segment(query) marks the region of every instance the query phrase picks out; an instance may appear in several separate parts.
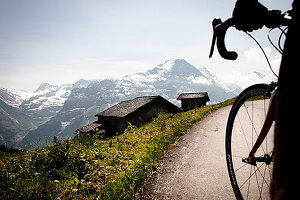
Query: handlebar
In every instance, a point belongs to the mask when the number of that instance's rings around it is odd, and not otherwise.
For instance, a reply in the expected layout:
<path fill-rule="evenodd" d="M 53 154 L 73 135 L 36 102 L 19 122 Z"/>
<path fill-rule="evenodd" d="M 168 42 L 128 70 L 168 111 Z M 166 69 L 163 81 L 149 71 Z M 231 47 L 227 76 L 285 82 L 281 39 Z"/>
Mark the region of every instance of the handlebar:
<path fill-rule="evenodd" d="M 222 20 L 220 19 L 215 18 L 212 23 L 214 32 L 213 35 L 212 43 L 210 51 L 209 58 L 211 58 L 213 54 L 215 42 L 217 43 L 217 47 L 220 54 L 224 59 L 232 60 L 236 60 L 238 56 L 238 54 L 237 53 L 233 51 L 229 51 L 226 49 L 225 42 L 224 42 L 227 29 L 232 26 L 234 25 L 234 19 L 232 18 L 227 19 L 226 21 L 222 22 Z"/>
<path fill-rule="evenodd" d="M 235 25 L 236 20 L 234 18 L 230 18 L 223 22 L 220 18 L 215 18 L 212 23 L 213 29 L 213 35 L 211 47 L 209 57 L 210 58 L 212 57 L 214 50 L 215 43 L 217 44 L 217 48 L 219 52 L 220 55 L 225 59 L 232 60 L 236 60 L 238 56 L 237 52 L 232 51 L 228 51 L 225 45 L 225 37 L 227 29 Z M 290 22 L 290 20 L 292 16 L 292 10 L 287 11 L 283 14 L 282 15 L 280 10 L 279 12 L 276 10 L 271 10 L 273 11 L 269 11 L 269 17 L 265 25 L 269 28 L 273 28 L 281 25 L 285 25 L 288 26 Z"/>

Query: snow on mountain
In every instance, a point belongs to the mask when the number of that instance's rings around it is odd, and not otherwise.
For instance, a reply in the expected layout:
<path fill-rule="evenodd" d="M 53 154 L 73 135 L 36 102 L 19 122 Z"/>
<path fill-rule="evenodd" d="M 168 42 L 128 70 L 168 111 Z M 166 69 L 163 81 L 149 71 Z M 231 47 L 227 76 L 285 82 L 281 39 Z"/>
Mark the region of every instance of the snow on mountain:
<path fill-rule="evenodd" d="M 30 109 L 35 110 L 35 109 L 39 110 L 54 106 L 63 106 L 63 105 L 65 101 L 68 97 L 70 95 L 71 91 L 72 84 L 66 84 L 59 86 L 55 85 L 51 85 L 47 83 L 42 83 L 36 91 L 35 91 L 33 96 L 29 99 L 28 98 L 28 103 L 23 102 L 21 106 L 22 107 L 26 109 Z"/>
<path fill-rule="evenodd" d="M 52 85 L 43 82 L 33 94 L 31 97 L 23 101 L 20 106 L 20 109 L 30 116 L 34 119 L 36 123 L 41 124 L 48 120 L 58 112 L 61 110 L 65 101 L 68 97 L 70 95 L 71 91 L 72 84 L 65 84 L 60 86 Z"/>
<path fill-rule="evenodd" d="M 212 98 L 211 98 L 213 102 L 224 100 L 234 95 L 236 95 L 240 92 L 240 88 L 236 85 L 232 85 L 224 83 L 215 76 L 208 71 L 205 67 L 201 67 L 197 68 L 187 62 L 183 59 L 170 59 L 154 68 L 143 73 L 138 73 L 130 75 L 125 76 L 123 79 L 118 81 L 117 86 L 122 87 L 126 91 L 125 95 L 129 95 L 133 94 L 137 91 L 143 91 L 146 93 L 152 93 L 161 95 L 167 98 L 172 101 L 174 101 L 180 92 L 196 92 L 207 91 Z"/>
<path fill-rule="evenodd" d="M 0 100 L 4 101 L 7 104 L 14 107 L 18 108 L 24 100 L 30 98 L 33 94 L 33 93 L 22 91 L 18 91 L 10 89 L 2 88 L 0 88 Z"/>
<path fill-rule="evenodd" d="M 240 91 L 238 86 L 224 84 L 219 80 L 204 67 L 196 68 L 183 59 L 170 59 L 154 68 L 145 72 L 141 72 L 125 76 L 121 79 L 108 79 L 100 81 L 93 81 L 86 87 L 73 89 L 70 95 L 66 101 L 62 109 L 57 116 L 63 121 L 68 123 L 64 123 L 63 128 L 60 132 L 63 135 L 70 135 L 66 130 L 70 126 L 80 117 L 85 120 L 86 123 L 95 119 L 93 115 L 119 102 L 141 96 L 160 95 L 167 99 L 173 103 L 179 105 L 180 103 L 176 99 L 180 93 L 187 92 L 208 92 L 209 95 L 212 102 L 218 102 L 236 96 Z M 81 125 L 85 125 L 83 121 L 81 121 Z M 78 123 L 77 128 L 80 127 Z"/>
<path fill-rule="evenodd" d="M 73 84 L 72 89 L 77 88 L 84 88 L 88 87 L 88 85 L 92 82 L 94 81 L 89 80 L 81 79 L 79 80 L 75 83 Z"/>
<path fill-rule="evenodd" d="M 21 108 L 23 110 L 42 110 L 42 109 L 54 106 L 60 106 L 62 107 L 65 101 L 68 97 L 70 95 L 73 84 L 67 84 L 59 86 L 55 85 L 51 85 L 47 83 L 42 83 L 35 92 L 16 91 L 16 90 L 1 88 L 0 91 L 0 99 L 9 105 L 17 108 Z"/>
<path fill-rule="evenodd" d="M 125 76 L 121 79 L 107 79 L 99 81 L 80 80 L 73 84 L 55 85 L 42 83 L 35 92 L 31 93 L 19 92 L 6 89 L 0 89 L 0 99 L 10 105 L 13 105 L 33 119 L 35 125 L 40 125 L 37 129 L 31 131 L 25 136 L 24 141 L 37 141 L 43 138 L 54 138 L 52 136 L 73 137 L 75 130 L 95 120 L 95 114 L 119 102 L 141 96 L 159 95 L 180 106 L 180 102 L 176 100 L 180 93 L 195 92 L 208 92 L 212 104 L 238 95 L 241 91 L 240 85 L 233 81 L 241 78 L 235 74 L 231 77 L 228 77 L 228 81 L 220 80 L 206 68 L 202 66 L 197 68 L 186 61 L 187 60 L 177 58 L 168 60 L 150 70 Z M 248 77 L 259 82 L 267 77 L 257 72 L 249 73 Z"/>
<path fill-rule="evenodd" d="M 204 67 L 197 68 L 192 65 L 183 59 L 170 59 L 150 70 L 125 76 L 121 79 L 107 79 L 99 81 L 90 81 L 81 79 L 74 84 L 65 84 L 60 86 L 42 83 L 34 93 L 28 94 L 27 98 L 15 92 L 11 92 L 10 98 L 7 91 L 4 96 L 3 94 L 0 98 L 6 97 L 6 102 L 10 99 L 11 103 L 18 107 L 26 114 L 30 116 L 39 127 L 35 130 L 31 131 L 25 136 L 24 141 L 36 141 L 43 137 L 51 138 L 55 135 L 66 137 L 72 137 L 76 129 L 96 120 L 93 115 L 121 101 L 131 99 L 139 96 L 160 95 L 177 105 L 181 104 L 176 99 L 180 93 L 189 92 L 208 92 L 211 102 L 218 102 L 235 96 L 240 92 L 240 88 L 236 85 L 232 84 L 226 84 L 219 80 Z"/>

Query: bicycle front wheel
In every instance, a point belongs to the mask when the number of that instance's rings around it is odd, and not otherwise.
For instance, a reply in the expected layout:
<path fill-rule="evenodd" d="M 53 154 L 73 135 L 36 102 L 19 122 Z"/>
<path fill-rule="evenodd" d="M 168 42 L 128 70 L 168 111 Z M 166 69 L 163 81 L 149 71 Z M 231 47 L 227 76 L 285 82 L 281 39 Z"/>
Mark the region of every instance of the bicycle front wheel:
<path fill-rule="evenodd" d="M 256 157 L 260 157 L 269 156 L 269 162 L 258 162 L 254 165 L 244 162 L 243 159 L 247 158 L 259 134 L 265 120 L 272 90 L 268 84 L 257 84 L 245 89 L 237 98 L 231 109 L 227 123 L 226 134 L 226 154 L 227 166 L 231 183 L 236 197 L 238 199 L 270 199 L 269 193 L 272 171 L 272 157 L 273 145 L 274 127 L 271 127 L 267 136 L 264 141 L 255 154 Z"/>

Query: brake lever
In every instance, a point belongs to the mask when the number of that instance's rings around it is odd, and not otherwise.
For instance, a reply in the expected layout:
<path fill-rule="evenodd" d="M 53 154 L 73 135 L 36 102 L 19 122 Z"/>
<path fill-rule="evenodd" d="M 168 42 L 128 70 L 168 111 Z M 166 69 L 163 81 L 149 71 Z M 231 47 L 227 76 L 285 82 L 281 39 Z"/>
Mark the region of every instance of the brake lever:
<path fill-rule="evenodd" d="M 209 58 L 211 58 L 213 54 L 214 50 L 214 48 L 216 41 L 217 35 L 215 31 L 215 27 L 223 22 L 222 21 L 220 18 L 214 18 L 213 22 L 212 20 L 213 31 L 213 35 L 210 51 Z"/>

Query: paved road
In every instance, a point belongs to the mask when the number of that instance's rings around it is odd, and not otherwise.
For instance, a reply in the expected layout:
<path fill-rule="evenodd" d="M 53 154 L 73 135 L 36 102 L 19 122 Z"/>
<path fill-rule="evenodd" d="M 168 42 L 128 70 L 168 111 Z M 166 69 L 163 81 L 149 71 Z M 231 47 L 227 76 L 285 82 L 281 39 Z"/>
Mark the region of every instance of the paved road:
<path fill-rule="evenodd" d="M 170 199 L 174 200 L 179 199 L 235 199 L 231 186 L 227 171 L 225 155 L 225 134 L 227 119 L 232 106 L 227 106 L 209 115 L 190 129 L 188 133 L 179 139 L 177 143 L 172 147 L 170 151 L 165 157 L 150 181 L 148 185 L 144 187 L 142 199 Z M 271 167 L 260 164 L 256 167 L 252 167 L 248 165 L 239 169 L 239 177 L 245 180 L 249 177 L 249 167 L 251 167 L 252 180 L 247 182 L 250 186 L 243 187 L 243 190 L 249 188 L 249 199 L 252 199 L 251 194 L 255 194 L 256 199 L 257 197 L 256 189 L 263 190 L 262 199 L 267 198 L 269 189 L 267 185 L 270 180 L 271 174 Z M 265 114 L 258 115 L 264 106 L 264 101 L 255 101 L 255 103 L 250 102 L 244 105 L 242 111 L 239 113 L 240 123 L 243 127 L 247 127 L 246 130 L 251 130 L 251 123 L 257 123 L 263 124 Z M 234 147 L 240 150 L 244 148 L 246 151 L 245 155 L 249 152 L 247 146 L 244 142 L 249 142 L 251 139 L 245 140 L 241 135 L 241 128 L 236 135 L 238 139 Z M 255 120 L 249 122 L 250 116 L 255 116 Z M 258 188 L 256 182 L 263 188 Z M 240 160 L 237 155 L 236 159 Z M 272 141 L 271 137 L 268 141 Z M 272 147 L 267 148 L 272 149 Z"/>
<path fill-rule="evenodd" d="M 225 147 L 224 147 L 226 123 L 231 106 L 227 106 L 207 116 L 206 118 L 199 122 L 185 135 L 174 145 L 168 154 L 164 159 L 148 185 L 144 188 L 143 199 L 234 199 L 232 190 L 228 176 L 225 157 Z"/>

